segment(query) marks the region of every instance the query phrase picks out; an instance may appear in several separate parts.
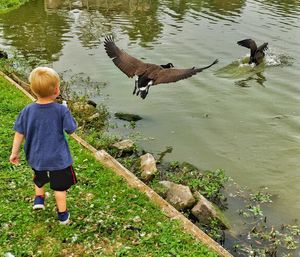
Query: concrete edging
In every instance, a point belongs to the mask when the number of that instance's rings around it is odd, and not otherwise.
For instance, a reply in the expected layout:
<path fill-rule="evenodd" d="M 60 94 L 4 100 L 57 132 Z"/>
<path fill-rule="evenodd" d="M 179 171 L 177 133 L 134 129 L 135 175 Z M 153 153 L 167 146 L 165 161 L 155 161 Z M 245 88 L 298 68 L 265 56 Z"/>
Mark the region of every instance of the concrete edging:
<path fill-rule="evenodd" d="M 161 197 L 152 189 L 145 184 L 140 180 L 131 172 L 115 159 L 104 150 L 98 150 L 74 133 L 72 134 L 72 138 L 83 146 L 91 152 L 92 152 L 96 159 L 102 163 L 106 166 L 110 168 L 118 175 L 124 178 L 130 186 L 137 189 L 143 193 L 147 195 L 150 200 L 160 207 L 160 208 L 169 218 L 179 220 L 182 224 L 187 233 L 191 234 L 209 248 L 214 251 L 221 256 L 226 257 L 234 257 L 230 253 L 210 237 L 206 234 L 198 227 L 194 224 L 181 213 L 174 208 L 174 207 Z M 33 101 L 37 100 L 17 83 L 2 72 L 0 70 L 0 75 L 10 82 L 20 90 L 28 97 Z"/>

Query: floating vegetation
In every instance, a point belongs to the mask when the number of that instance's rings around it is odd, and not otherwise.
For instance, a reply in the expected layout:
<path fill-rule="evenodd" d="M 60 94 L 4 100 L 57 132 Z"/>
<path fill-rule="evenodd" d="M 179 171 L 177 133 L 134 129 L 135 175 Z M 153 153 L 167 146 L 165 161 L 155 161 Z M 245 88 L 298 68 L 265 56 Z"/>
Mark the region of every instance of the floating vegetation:
<path fill-rule="evenodd" d="M 233 251 L 236 252 L 237 256 L 253 256 L 261 257 L 292 256 L 293 252 L 298 249 L 300 240 L 300 227 L 297 223 L 297 221 L 293 221 L 294 224 L 283 224 L 280 226 L 276 227 L 268 222 L 268 218 L 264 213 L 264 208 L 274 202 L 274 196 L 265 190 L 260 190 L 254 193 L 249 193 L 244 189 L 242 195 L 238 195 L 235 197 L 242 197 L 245 203 L 245 207 L 238 212 L 244 225 L 244 232 L 240 234 L 238 238 L 236 236 L 234 241 L 236 242 L 233 246 Z"/>

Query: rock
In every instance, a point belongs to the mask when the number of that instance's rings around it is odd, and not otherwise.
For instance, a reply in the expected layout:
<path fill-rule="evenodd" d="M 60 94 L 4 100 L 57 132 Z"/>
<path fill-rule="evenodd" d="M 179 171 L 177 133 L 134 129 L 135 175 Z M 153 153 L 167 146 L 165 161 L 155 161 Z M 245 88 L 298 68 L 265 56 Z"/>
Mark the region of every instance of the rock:
<path fill-rule="evenodd" d="M 163 198 L 166 199 L 167 195 L 168 188 L 159 182 L 160 183 L 155 183 L 152 187 L 153 190 L 159 195 Z M 164 182 L 163 180 L 162 182 Z"/>
<path fill-rule="evenodd" d="M 159 184 L 160 184 L 166 188 L 168 191 L 171 187 L 173 183 L 174 184 L 173 182 L 167 181 L 160 181 Z"/>
<path fill-rule="evenodd" d="M 142 171 L 141 176 L 142 180 L 147 182 L 148 181 L 152 179 L 157 171 L 156 162 L 154 158 L 151 154 L 147 153 L 141 156 L 140 155 L 141 165 L 141 169 Z"/>
<path fill-rule="evenodd" d="M 136 223 L 140 223 L 142 220 L 140 216 L 135 216 L 133 219 L 134 222 Z"/>
<path fill-rule="evenodd" d="M 15 257 L 12 253 L 8 252 L 7 253 L 6 252 L 4 256 L 7 257 Z"/>
<path fill-rule="evenodd" d="M 92 105 L 82 102 L 75 102 L 73 105 L 74 110 L 79 111 L 93 111 L 95 109 Z"/>
<path fill-rule="evenodd" d="M 89 121 L 91 121 L 100 117 L 100 115 L 98 112 L 96 113 L 86 119 Z"/>
<path fill-rule="evenodd" d="M 199 223 L 204 224 L 209 224 L 210 218 L 212 218 L 217 219 L 224 228 L 228 228 L 229 227 L 228 223 L 223 216 L 220 210 L 198 192 L 197 191 L 196 196 L 198 200 L 197 204 L 193 207 L 191 211 L 194 216 L 199 220 Z"/>
<path fill-rule="evenodd" d="M 90 193 L 87 193 L 85 199 L 88 201 L 92 201 L 90 200 L 94 199 L 95 195 L 94 197 L 94 194 Z"/>
<path fill-rule="evenodd" d="M 125 120 L 130 122 L 133 121 L 137 121 L 142 119 L 142 117 L 138 116 L 140 115 L 125 113 L 117 112 L 116 114 L 115 112 L 115 117 L 119 119 Z"/>
<path fill-rule="evenodd" d="M 192 207 L 196 201 L 192 194 L 192 193 L 189 187 L 180 184 L 176 184 L 172 182 L 166 181 L 165 181 L 158 182 L 163 185 L 168 189 L 167 192 L 166 200 L 178 210 L 182 210 L 187 209 Z"/>
<path fill-rule="evenodd" d="M 126 140 L 123 140 L 112 145 L 114 147 L 120 150 L 128 150 L 133 147 L 134 143 L 133 141 L 129 139 L 124 139 Z"/>
<path fill-rule="evenodd" d="M 8 55 L 4 50 L 0 50 L 0 58 L 8 59 Z"/>
<path fill-rule="evenodd" d="M 87 100 L 87 104 L 88 104 L 96 108 L 97 106 L 97 104 L 93 101 L 91 100 Z"/>

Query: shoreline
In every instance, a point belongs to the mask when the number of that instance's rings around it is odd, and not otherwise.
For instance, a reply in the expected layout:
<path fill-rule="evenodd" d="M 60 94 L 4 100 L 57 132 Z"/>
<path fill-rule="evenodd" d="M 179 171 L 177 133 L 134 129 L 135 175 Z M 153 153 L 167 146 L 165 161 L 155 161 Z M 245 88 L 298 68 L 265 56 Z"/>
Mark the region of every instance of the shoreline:
<path fill-rule="evenodd" d="M 221 251 L 222 248 L 219 248 L 220 257 L 221 256 L 232 256 L 229 254 L 227 255 L 227 251 L 223 250 L 225 251 Z M 211 243 L 215 241 L 211 241 L 210 243 L 214 244 L 215 243 Z M 98 158 L 99 156 L 99 151 L 98 153 Z M 206 236 L 207 238 L 209 237 L 207 236 Z M 215 248 L 218 249 L 218 248 L 219 247 Z M 140 187 L 139 185 L 138 187 Z M 206 256 L 205 254 L 204 256 Z"/>
<path fill-rule="evenodd" d="M 230 243 L 226 245 L 226 248 L 237 254 L 250 253 L 260 254 L 269 252 L 273 254 L 276 254 L 278 250 L 281 252 L 278 248 L 282 248 L 284 253 L 286 249 L 295 249 L 293 245 L 297 244 L 297 240 L 295 237 L 295 232 L 298 226 L 290 225 L 285 226 L 287 230 L 282 233 L 276 230 L 275 230 L 278 235 L 278 245 L 274 245 L 273 239 L 269 236 L 270 232 L 274 230 L 274 225 L 266 223 L 267 217 L 264 217 L 260 205 L 271 203 L 270 194 L 261 191 L 251 195 L 248 191 L 241 194 L 237 193 L 240 190 L 236 188 L 233 194 L 237 194 L 239 199 L 235 199 L 238 201 L 245 201 L 245 206 L 238 210 L 240 216 L 239 220 L 244 222 L 243 230 L 244 234 L 237 235 L 235 231 L 225 230 L 226 236 Z M 84 130 L 79 133 L 85 136 L 89 135 L 88 142 L 97 142 L 96 146 L 90 147 L 90 143 L 85 144 L 92 152 L 96 153 L 98 149 L 102 149 L 102 142 L 99 142 L 99 135 L 91 136 L 89 131 L 84 132 Z M 127 159 L 125 154 L 124 165 L 127 169 L 131 169 L 134 165 L 133 161 Z M 104 138 L 104 148 L 109 146 L 114 142 L 115 138 L 113 140 L 109 138 Z M 94 132 L 93 123 L 86 124 L 83 120 L 83 128 L 87 125 Z M 108 148 L 112 155 L 118 156 L 118 152 L 114 149 Z M 179 164 L 178 162 L 169 163 L 175 168 L 172 173 L 176 170 Z M 215 235 L 215 224 L 212 224 L 212 232 L 214 236 L 217 236 L 218 240 L 220 235 Z M 21 82 L 22 86 L 26 88 L 23 91 L 27 93 L 26 89 L 28 85 L 24 82 Z M 84 117 L 83 112 L 79 109 L 81 117 Z M 133 153 L 138 150 L 135 145 Z M 80 103 L 79 106 L 85 106 L 85 103 Z M 261 242 L 256 238 L 261 238 L 263 242 Z M 286 238 L 290 238 L 287 244 L 286 242 Z M 259 228 L 260 226 L 264 226 L 264 229 Z M 252 248 L 252 244 L 258 244 L 253 247 Z M 33 99 L 30 93 L 28 96 Z M 256 225 L 253 227 L 253 220 Z M 101 121 L 100 123 L 101 127 L 103 124 Z M 12 77 L 16 80 L 16 76 Z M 188 213 L 184 214 L 189 216 Z M 260 230 L 256 231 L 257 228 Z M 151 187 L 153 189 L 152 184 Z"/>

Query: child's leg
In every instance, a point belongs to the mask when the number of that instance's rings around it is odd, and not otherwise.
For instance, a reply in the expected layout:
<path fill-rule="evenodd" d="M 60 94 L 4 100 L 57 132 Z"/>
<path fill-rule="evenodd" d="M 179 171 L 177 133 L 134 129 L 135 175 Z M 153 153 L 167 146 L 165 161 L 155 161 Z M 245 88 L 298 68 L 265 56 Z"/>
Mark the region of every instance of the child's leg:
<path fill-rule="evenodd" d="M 65 212 L 67 210 L 66 201 L 67 192 L 65 191 L 54 191 L 58 212 Z"/>
<path fill-rule="evenodd" d="M 44 186 L 40 188 L 36 185 L 35 186 L 35 195 L 38 196 L 44 196 L 45 195 L 45 191 Z"/>
<path fill-rule="evenodd" d="M 70 166 L 66 168 L 61 170 L 51 171 L 50 174 L 50 188 L 54 190 L 55 197 L 57 206 L 58 212 L 65 212 L 67 209 L 66 199 L 67 197 L 67 190 L 73 185 L 77 182 L 75 174 L 72 168 L 72 166 Z"/>
<path fill-rule="evenodd" d="M 33 207 L 34 210 L 41 209 L 45 209 L 44 201 L 45 195 L 45 191 L 44 186 L 40 187 L 39 188 L 36 184 L 35 186 L 35 196 L 34 200 Z"/>

